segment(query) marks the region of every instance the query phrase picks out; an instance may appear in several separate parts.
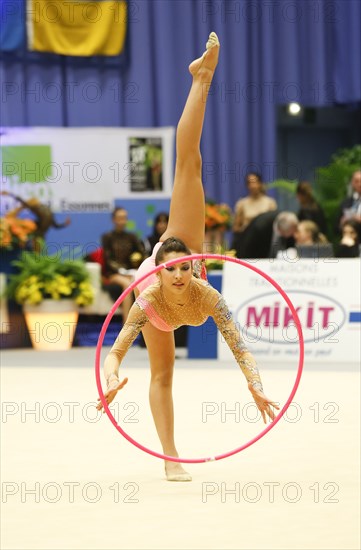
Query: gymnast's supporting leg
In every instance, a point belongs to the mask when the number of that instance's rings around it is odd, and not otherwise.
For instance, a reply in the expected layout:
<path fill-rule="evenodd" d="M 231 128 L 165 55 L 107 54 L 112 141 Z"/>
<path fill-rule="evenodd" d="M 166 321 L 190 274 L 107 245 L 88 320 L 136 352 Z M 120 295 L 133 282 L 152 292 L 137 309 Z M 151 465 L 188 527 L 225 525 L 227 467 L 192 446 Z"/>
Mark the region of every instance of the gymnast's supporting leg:
<path fill-rule="evenodd" d="M 147 348 L 151 370 L 151 381 L 149 391 L 149 395 L 150 405 L 157 432 L 162 445 L 163 454 L 170 456 L 179 457 L 174 440 L 174 416 L 172 392 L 173 371 L 174 367 L 175 353 L 174 332 L 165 332 L 160 330 L 149 323 L 142 330 L 143 335 Z M 166 475 L 169 480 L 172 475 L 174 481 L 191 481 L 191 476 L 187 474 L 180 463 L 169 461 L 165 461 L 165 465 Z M 139 291 L 136 289 L 134 294 L 139 295 Z"/>
<path fill-rule="evenodd" d="M 186 104 L 177 128 L 176 143 L 176 164 L 174 184 L 170 208 L 169 223 L 166 231 L 161 238 L 161 242 L 172 236 L 182 239 L 192 252 L 198 253 L 202 252 L 204 238 L 205 216 L 205 202 L 201 174 L 202 161 L 200 150 L 200 143 L 208 93 L 215 69 L 218 61 L 219 47 L 218 39 L 215 33 L 211 33 L 207 46 L 207 50 L 203 56 L 192 63 L 189 67 L 193 80 Z"/>
<path fill-rule="evenodd" d="M 149 391 L 149 397 L 151 409 L 158 435 L 162 444 L 163 454 L 176 457 L 179 456 L 174 441 L 174 416 L 172 392 L 172 385 L 175 354 L 174 333 L 161 331 L 152 325 L 148 323 L 143 329 L 143 335 L 146 343 L 150 361 L 151 373 L 151 381 Z M 169 461 L 165 461 L 165 467 L 167 475 L 184 475 L 185 471 L 180 463 Z"/>

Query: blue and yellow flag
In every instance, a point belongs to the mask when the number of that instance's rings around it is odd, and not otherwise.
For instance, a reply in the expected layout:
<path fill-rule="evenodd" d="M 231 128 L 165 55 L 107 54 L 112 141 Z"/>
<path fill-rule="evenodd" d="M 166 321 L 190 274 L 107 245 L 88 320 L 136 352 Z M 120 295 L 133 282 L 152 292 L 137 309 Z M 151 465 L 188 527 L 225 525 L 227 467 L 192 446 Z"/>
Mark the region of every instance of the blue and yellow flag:
<path fill-rule="evenodd" d="M 96 55 L 109 56 L 115 56 L 121 53 L 124 45 L 127 25 L 127 6 L 125 0 L 89 0 L 85 1 L 71 0 L 27 0 L 27 16 L 28 48 L 35 51 L 46 52 L 70 56 L 92 56 Z"/>

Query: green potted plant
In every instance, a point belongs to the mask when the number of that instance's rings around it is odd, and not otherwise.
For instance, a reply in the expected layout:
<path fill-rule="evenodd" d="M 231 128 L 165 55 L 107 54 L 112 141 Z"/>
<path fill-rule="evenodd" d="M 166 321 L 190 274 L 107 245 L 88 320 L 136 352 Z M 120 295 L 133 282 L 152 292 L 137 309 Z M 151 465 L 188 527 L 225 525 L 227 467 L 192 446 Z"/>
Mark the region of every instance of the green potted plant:
<path fill-rule="evenodd" d="M 91 304 L 94 298 L 94 293 L 90 281 L 90 276 L 82 260 L 65 259 L 61 253 L 48 256 L 44 244 L 39 252 L 22 251 L 20 259 L 11 262 L 17 269 L 16 273 L 10 275 L 5 293 L 7 297 L 22 305 L 34 349 L 69 349 L 73 341 L 78 315 L 78 307 Z"/>

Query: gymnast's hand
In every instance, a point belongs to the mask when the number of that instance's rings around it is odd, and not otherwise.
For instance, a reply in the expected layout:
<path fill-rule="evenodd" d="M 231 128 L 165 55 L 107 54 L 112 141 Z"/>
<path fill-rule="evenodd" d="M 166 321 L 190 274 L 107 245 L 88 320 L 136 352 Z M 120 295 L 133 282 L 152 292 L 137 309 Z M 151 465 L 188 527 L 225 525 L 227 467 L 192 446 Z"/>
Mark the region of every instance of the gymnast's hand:
<path fill-rule="evenodd" d="M 273 407 L 278 410 L 281 408 L 277 404 L 266 397 L 264 393 L 260 390 L 253 387 L 249 382 L 248 387 L 251 393 L 256 404 L 262 415 L 264 423 L 267 423 L 266 414 L 267 413 L 270 419 L 273 421 L 275 417 L 275 415 L 271 407 Z"/>
<path fill-rule="evenodd" d="M 116 395 L 119 390 L 123 388 L 128 381 L 128 378 L 124 378 L 122 382 L 118 382 L 120 381 L 118 379 L 114 379 L 110 382 L 106 392 L 104 396 L 108 405 L 112 402 Z M 103 410 L 103 414 L 105 411 L 103 405 L 100 400 L 100 398 L 97 398 L 99 402 L 97 406 L 97 410 Z"/>

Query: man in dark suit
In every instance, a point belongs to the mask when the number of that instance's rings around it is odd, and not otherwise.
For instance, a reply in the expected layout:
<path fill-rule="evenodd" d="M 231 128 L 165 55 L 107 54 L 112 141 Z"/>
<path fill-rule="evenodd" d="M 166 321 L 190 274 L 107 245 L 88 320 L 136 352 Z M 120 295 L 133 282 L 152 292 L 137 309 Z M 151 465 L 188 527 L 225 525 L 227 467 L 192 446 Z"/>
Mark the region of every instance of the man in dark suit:
<path fill-rule="evenodd" d="M 353 173 L 351 181 L 352 194 L 348 197 L 341 203 L 339 211 L 337 216 L 336 221 L 335 227 L 336 233 L 341 233 L 341 227 L 343 223 L 347 219 L 353 219 L 359 223 L 361 223 L 361 170 L 358 170 Z"/>
<path fill-rule="evenodd" d="M 283 250 L 294 246 L 294 241 L 293 236 L 296 230 L 298 222 L 297 216 L 291 212 L 270 211 L 262 214 L 253 219 L 248 226 L 239 236 L 236 242 L 234 242 L 234 248 L 236 248 L 238 258 L 273 258 L 277 256 L 278 251 Z"/>

